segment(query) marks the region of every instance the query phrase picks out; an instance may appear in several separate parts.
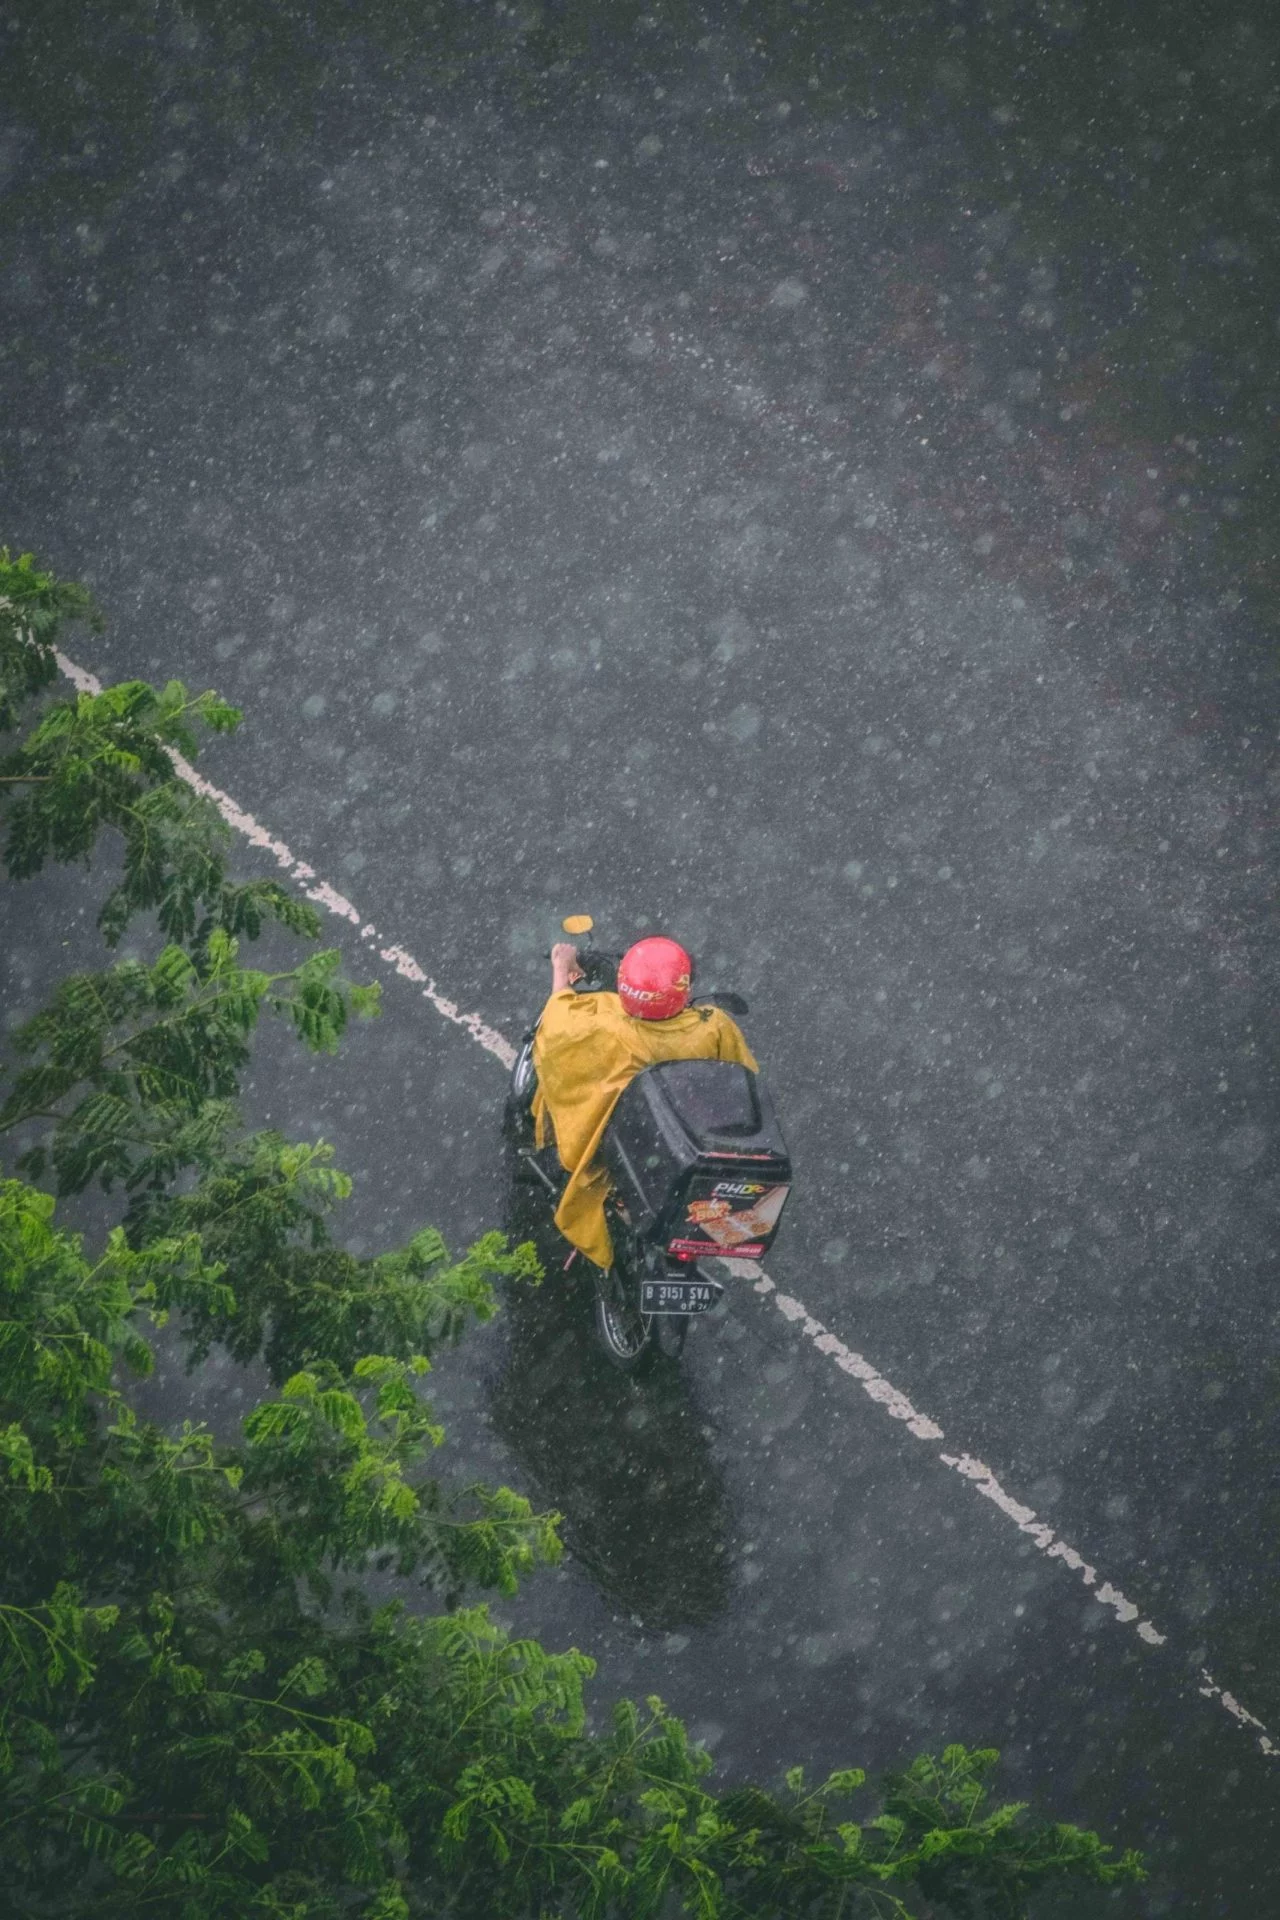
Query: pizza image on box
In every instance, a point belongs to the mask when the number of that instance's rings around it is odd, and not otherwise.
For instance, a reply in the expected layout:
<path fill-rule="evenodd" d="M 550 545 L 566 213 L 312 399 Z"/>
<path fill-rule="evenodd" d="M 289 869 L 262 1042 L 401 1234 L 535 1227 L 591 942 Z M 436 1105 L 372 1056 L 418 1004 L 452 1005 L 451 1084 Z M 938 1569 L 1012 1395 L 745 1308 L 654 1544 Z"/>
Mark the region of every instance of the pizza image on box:
<path fill-rule="evenodd" d="M 686 1206 L 683 1230 L 687 1237 L 680 1246 L 713 1246 L 726 1253 L 736 1250 L 755 1254 L 776 1228 L 789 1188 L 786 1184 L 752 1189 L 749 1183 L 721 1182 L 712 1193 L 690 1198 Z"/>

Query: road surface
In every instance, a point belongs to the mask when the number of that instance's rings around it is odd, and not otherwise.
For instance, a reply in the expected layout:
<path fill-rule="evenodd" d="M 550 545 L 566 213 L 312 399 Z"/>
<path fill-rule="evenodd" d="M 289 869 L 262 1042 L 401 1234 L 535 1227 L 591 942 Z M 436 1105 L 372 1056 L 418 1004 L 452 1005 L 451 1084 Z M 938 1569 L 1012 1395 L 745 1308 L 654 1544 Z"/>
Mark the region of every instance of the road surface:
<path fill-rule="evenodd" d="M 153 48 L 151 115 L 118 151 L 94 121 L 48 134 L 38 105 L 8 129 L 3 536 L 96 588 L 111 626 L 76 656 L 89 672 L 213 684 L 248 716 L 201 768 L 357 916 L 330 922 L 354 969 L 386 980 L 386 1014 L 333 1065 L 266 1040 L 247 1097 L 252 1119 L 327 1137 L 357 1181 L 350 1244 L 391 1245 L 430 1219 L 458 1243 L 512 1216 L 497 1154 L 502 1065 L 395 967 L 407 953 L 454 1004 L 513 1041 L 538 1005 L 558 917 L 587 909 L 610 940 L 670 930 L 754 1006 L 747 1028 L 781 1110 L 799 1177 L 767 1289 L 740 1279 L 723 1323 L 694 1329 L 679 1376 L 621 1384 L 591 1351 L 586 1298 L 556 1274 L 432 1376 L 459 1470 L 507 1480 L 564 1511 L 571 1558 L 503 1610 L 521 1629 L 598 1655 L 598 1698 L 659 1691 L 713 1748 L 724 1776 L 894 1761 L 952 1738 L 1003 1749 L 1009 1790 L 1152 1852 L 1153 1880 L 1117 1912 L 1238 1916 L 1276 1903 L 1277 1680 L 1274 935 L 1275 701 L 1252 605 L 1224 544 L 1233 510 L 1187 432 L 1109 410 L 1093 350 L 1116 288 L 1072 305 L 1085 258 L 1066 218 L 1058 256 L 968 161 L 956 121 L 819 111 L 724 18 L 683 42 L 646 28 L 549 66 L 508 24 L 451 75 L 347 40 L 317 54 L 302 115 L 283 75 L 229 114 L 216 28 L 177 26 Z M 78 876 L 6 890 L 7 1015 L 16 1020 L 49 986 L 52 954 L 93 956 Z M 199 1379 L 162 1375 L 159 1405 L 228 1419 L 253 1385 L 211 1361 Z M 839 1358 L 852 1349 L 890 1388 L 878 1400 Z"/>

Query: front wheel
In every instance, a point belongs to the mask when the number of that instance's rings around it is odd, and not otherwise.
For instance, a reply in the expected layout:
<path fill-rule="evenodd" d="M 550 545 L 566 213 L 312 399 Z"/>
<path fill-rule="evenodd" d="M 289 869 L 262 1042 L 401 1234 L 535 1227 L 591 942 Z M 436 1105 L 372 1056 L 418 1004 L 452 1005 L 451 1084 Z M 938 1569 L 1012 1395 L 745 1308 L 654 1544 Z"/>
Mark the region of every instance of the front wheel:
<path fill-rule="evenodd" d="M 511 1072 L 503 1115 L 503 1130 L 507 1140 L 518 1147 L 532 1143 L 534 1129 L 532 1109 L 537 1080 L 533 1059 L 534 1030 L 530 1030 L 524 1037 Z"/>
<path fill-rule="evenodd" d="M 606 1273 L 596 1273 L 595 1317 L 598 1336 L 608 1358 L 619 1370 L 634 1375 L 645 1371 L 652 1363 L 656 1350 L 654 1322 L 657 1316 L 641 1314 L 636 1304 L 634 1285 L 629 1283 L 628 1276 L 615 1265 Z"/>

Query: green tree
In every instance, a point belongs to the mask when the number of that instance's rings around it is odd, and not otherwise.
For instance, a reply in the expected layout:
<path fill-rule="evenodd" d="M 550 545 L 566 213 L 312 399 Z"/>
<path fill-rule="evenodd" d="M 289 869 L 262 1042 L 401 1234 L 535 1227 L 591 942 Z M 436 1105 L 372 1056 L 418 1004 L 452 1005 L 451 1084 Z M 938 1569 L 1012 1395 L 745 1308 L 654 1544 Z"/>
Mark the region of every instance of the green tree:
<path fill-rule="evenodd" d="M 333 1245 L 328 1215 L 350 1187 L 323 1147 L 239 1130 L 237 1082 L 262 1012 L 282 1014 L 309 1048 L 334 1048 L 348 1015 L 376 1012 L 374 994 L 342 980 L 336 956 L 315 953 L 273 975 L 241 966 L 238 948 L 270 918 L 303 940 L 316 936 L 310 909 L 279 888 L 229 881 L 221 821 L 176 775 L 170 751 L 195 752 L 197 725 L 225 729 L 239 718 L 213 696 L 132 685 L 52 701 L 51 648 L 60 618 L 92 615 L 87 597 L 7 552 L 0 559 L 0 711 L 16 742 L 0 764 L 10 875 L 92 853 L 104 828 L 117 834 L 123 869 L 100 921 L 110 941 L 140 912 L 155 918 L 158 955 L 62 981 L 47 1009 L 21 1029 L 0 1128 L 26 1142 L 20 1167 L 64 1193 L 122 1188 L 122 1217 L 96 1253 L 57 1222 L 57 1196 L 18 1178 L 0 1180 L 0 1875 L 14 1915 L 191 1920 L 548 1916 L 1022 1915 L 1041 1885 L 1132 1881 L 1142 1869 L 1086 1832 L 987 1801 L 995 1753 L 952 1746 L 880 1784 L 873 1810 L 862 1773 L 846 1769 L 811 1789 L 794 1769 L 783 1793 L 710 1791 L 709 1760 L 658 1700 L 617 1706 L 609 1733 L 588 1732 L 583 1695 L 592 1660 L 511 1638 L 466 1597 L 479 1587 L 514 1592 L 520 1576 L 559 1552 L 555 1520 L 504 1487 L 446 1492 L 427 1466 L 442 1437 L 422 1390 L 434 1346 L 495 1310 L 494 1283 L 535 1280 L 533 1253 L 489 1235 L 456 1261 L 430 1229 L 401 1249 L 360 1261 Z M 167 1434 L 137 1413 L 129 1384 L 153 1365 L 151 1331 L 172 1315 L 193 1358 L 219 1343 L 240 1359 L 264 1357 L 275 1385 L 229 1447 L 195 1424 Z M 379 1569 L 425 1585 L 433 1611 L 372 1603 L 367 1577 Z"/>

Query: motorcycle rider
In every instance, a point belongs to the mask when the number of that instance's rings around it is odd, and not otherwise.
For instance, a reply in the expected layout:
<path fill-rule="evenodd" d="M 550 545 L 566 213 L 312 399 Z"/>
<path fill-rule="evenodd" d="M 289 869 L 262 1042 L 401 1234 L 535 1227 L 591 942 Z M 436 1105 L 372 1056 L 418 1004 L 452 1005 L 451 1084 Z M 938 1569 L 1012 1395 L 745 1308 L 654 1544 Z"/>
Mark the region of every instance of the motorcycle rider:
<path fill-rule="evenodd" d="M 552 990 L 539 1021 L 533 1055 L 538 1080 L 533 1109 L 538 1147 L 553 1141 L 569 1179 L 555 1212 L 556 1226 L 573 1245 L 604 1270 L 612 1266 L 613 1250 L 604 1206 L 611 1181 L 596 1156 L 617 1100 L 636 1073 L 659 1062 L 689 1059 L 727 1060 L 757 1072 L 757 1063 L 734 1019 L 715 1005 L 689 1006 L 693 962 L 683 947 L 665 936 L 650 936 L 632 945 L 618 965 L 617 992 L 575 993 L 572 984 L 582 978 L 573 944 L 564 942 L 552 948 Z"/>

